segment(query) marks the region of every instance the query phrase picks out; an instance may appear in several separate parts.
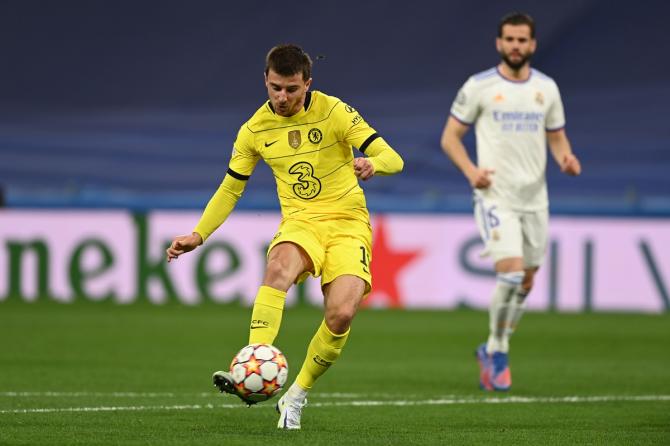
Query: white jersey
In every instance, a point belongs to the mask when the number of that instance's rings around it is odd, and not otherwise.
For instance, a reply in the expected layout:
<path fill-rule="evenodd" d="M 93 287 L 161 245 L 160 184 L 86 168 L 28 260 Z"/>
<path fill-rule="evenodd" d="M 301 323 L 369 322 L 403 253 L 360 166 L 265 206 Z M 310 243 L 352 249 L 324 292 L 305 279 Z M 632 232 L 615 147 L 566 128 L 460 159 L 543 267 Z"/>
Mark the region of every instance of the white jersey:
<path fill-rule="evenodd" d="M 534 68 L 526 81 L 513 81 L 505 79 L 496 67 L 470 77 L 460 90 L 451 108 L 451 115 L 466 125 L 475 124 L 477 147 L 477 165 L 481 168 L 494 169 L 491 188 L 477 190 L 483 197 L 515 210 L 532 211 L 548 208 L 548 201 L 545 175 L 547 147 L 546 132 L 564 128 L 565 122 L 563 106 L 558 88 L 553 80 Z"/>

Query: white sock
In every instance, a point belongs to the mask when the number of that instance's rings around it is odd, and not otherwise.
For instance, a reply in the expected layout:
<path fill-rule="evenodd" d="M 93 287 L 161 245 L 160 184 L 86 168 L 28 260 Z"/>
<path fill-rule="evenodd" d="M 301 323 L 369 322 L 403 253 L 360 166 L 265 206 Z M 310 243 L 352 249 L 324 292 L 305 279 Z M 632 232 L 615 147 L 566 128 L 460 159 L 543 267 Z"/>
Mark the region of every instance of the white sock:
<path fill-rule="evenodd" d="M 497 280 L 489 310 L 489 324 L 490 332 L 486 348 L 487 353 L 490 354 L 497 351 L 507 353 L 509 350 L 509 336 L 506 335 L 508 331 L 508 319 L 512 300 L 515 295 L 516 290 L 522 282 L 524 275 L 524 271 L 514 271 L 516 272 L 500 273 L 497 274 Z"/>
<path fill-rule="evenodd" d="M 519 286 L 515 291 L 514 295 L 510 303 L 510 306 L 508 311 L 507 328 L 506 336 L 508 340 L 514 332 L 526 308 L 526 298 L 530 291 Z"/>
<path fill-rule="evenodd" d="M 295 401 L 303 402 L 306 398 L 308 392 L 297 384 L 295 381 L 289 388 L 286 393 L 289 398 Z"/>

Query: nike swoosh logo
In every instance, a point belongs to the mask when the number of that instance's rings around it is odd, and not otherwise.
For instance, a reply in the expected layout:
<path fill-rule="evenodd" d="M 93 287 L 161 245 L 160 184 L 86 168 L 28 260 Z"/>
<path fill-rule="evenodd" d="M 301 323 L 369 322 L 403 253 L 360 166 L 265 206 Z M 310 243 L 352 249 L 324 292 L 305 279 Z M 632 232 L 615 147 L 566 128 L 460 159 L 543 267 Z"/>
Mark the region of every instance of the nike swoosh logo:
<path fill-rule="evenodd" d="M 259 326 L 251 326 L 250 328 L 251 330 L 261 328 L 269 328 L 266 326 L 262 326 L 263 325 Z"/>
<path fill-rule="evenodd" d="M 279 140 L 277 140 L 270 142 L 271 143 L 265 142 L 264 144 L 266 148 L 269 147 L 277 142 Z"/>

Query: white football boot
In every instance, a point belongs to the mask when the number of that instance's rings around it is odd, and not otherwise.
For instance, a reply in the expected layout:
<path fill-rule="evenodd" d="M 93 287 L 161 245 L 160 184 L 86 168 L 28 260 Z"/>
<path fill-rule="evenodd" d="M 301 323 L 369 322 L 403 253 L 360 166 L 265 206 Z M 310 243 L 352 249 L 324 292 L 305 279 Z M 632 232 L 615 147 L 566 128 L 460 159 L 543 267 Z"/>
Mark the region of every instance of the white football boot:
<path fill-rule="evenodd" d="M 305 398 L 302 402 L 289 398 L 285 392 L 276 405 L 276 409 L 280 416 L 277 427 L 281 429 L 293 430 L 297 430 L 301 429 L 301 418 L 302 408 L 307 404 L 307 400 Z"/>

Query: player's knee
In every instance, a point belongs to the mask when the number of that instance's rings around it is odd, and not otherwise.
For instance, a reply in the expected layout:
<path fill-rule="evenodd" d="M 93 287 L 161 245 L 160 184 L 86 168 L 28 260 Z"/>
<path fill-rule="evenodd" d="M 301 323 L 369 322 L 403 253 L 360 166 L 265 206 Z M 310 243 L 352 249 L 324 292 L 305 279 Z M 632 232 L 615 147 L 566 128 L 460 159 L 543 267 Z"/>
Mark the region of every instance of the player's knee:
<path fill-rule="evenodd" d="M 264 284 L 271 287 L 285 291 L 293 284 L 297 277 L 297 274 L 293 270 L 288 262 L 280 258 L 273 258 L 268 260 L 265 273 Z"/>
<path fill-rule="evenodd" d="M 523 279 L 521 284 L 521 288 L 526 292 L 526 294 L 530 292 L 533 287 L 534 283 L 534 277 L 535 273 L 533 272 L 526 272 Z"/>
<path fill-rule="evenodd" d="M 524 283 L 522 283 L 521 288 L 522 294 L 527 295 L 530 293 L 533 287 L 533 283 L 531 282 L 530 284 Z"/>
<path fill-rule="evenodd" d="M 348 330 L 357 310 L 353 307 L 344 307 L 344 306 L 328 312 L 325 316 L 327 326 L 332 333 L 336 334 L 340 334 L 344 333 Z"/>

